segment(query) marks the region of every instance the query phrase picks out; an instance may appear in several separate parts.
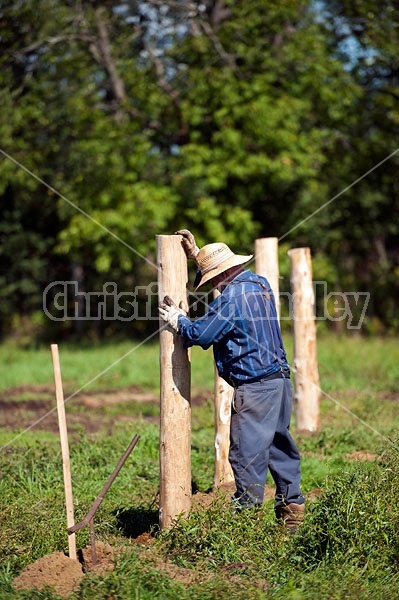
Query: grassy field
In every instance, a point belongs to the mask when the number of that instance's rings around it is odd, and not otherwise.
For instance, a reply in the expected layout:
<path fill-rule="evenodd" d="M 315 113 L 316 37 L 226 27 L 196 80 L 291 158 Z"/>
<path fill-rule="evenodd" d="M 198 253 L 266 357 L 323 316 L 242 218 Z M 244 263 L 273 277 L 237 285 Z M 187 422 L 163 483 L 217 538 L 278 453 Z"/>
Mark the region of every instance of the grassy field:
<path fill-rule="evenodd" d="M 211 351 L 192 350 L 192 395 L 201 399 L 192 407 L 192 486 L 206 502 L 197 504 L 187 519 L 179 519 L 171 530 L 158 532 L 158 416 L 159 372 L 157 343 L 127 342 L 86 347 L 59 346 L 70 433 L 70 448 L 76 522 L 82 520 L 135 433 L 141 436 L 138 444 L 101 505 L 95 517 L 96 538 L 119 550 L 113 571 L 87 571 L 78 589 L 69 596 L 76 599 L 239 599 L 381 599 L 399 597 L 399 508 L 395 500 L 399 483 L 399 349 L 397 340 L 335 337 L 327 334 L 318 339 L 319 365 L 322 391 L 320 431 L 310 435 L 293 432 L 302 454 L 303 491 L 309 496 L 305 523 L 297 535 L 289 539 L 274 520 L 272 499 L 269 494 L 260 510 L 233 515 L 223 493 L 206 495 L 213 482 L 213 367 Z M 56 552 L 68 553 L 64 506 L 62 462 L 54 412 L 30 428 L 30 424 L 54 408 L 53 375 L 50 348 L 24 349 L 8 344 L 0 346 L 0 394 L 2 413 L 0 420 L 0 600 L 19 598 L 49 600 L 59 597 L 50 589 L 20 592 L 13 587 L 14 578 L 33 561 Z M 123 394 L 126 390 L 133 396 L 140 391 L 149 395 L 146 402 L 127 402 Z M 88 527 L 77 533 L 77 548 L 85 548 L 89 543 Z M 292 358 L 292 340 L 287 337 L 287 351 Z"/>
<path fill-rule="evenodd" d="M 63 381 L 70 394 L 81 388 L 92 390 L 136 386 L 159 393 L 159 353 L 157 341 L 150 340 L 146 342 L 134 341 L 113 344 L 109 342 L 90 346 L 59 345 L 59 351 Z M 32 350 L 15 345 L 0 345 L 0 357 L 1 371 L 0 390 L 23 385 L 48 385 L 53 383 L 53 370 L 50 345 Z M 195 388 L 212 388 L 213 371 L 211 350 L 205 352 L 198 348 L 191 350 L 194 366 L 192 370 L 192 383 Z"/>

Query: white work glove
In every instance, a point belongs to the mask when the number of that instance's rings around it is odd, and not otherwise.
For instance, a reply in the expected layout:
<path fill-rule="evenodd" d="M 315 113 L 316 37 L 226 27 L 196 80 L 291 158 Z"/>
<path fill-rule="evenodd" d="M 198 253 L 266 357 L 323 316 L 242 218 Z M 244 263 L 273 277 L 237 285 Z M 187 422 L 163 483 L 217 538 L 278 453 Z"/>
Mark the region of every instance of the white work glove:
<path fill-rule="evenodd" d="M 165 322 L 177 333 L 179 329 L 178 324 L 178 317 L 181 315 L 186 316 L 185 311 L 177 307 L 173 301 L 169 296 L 165 296 L 163 301 L 158 309 L 160 317 Z"/>
<path fill-rule="evenodd" d="M 190 231 L 186 229 L 182 229 L 175 232 L 175 234 L 182 236 L 182 245 L 188 259 L 195 259 L 199 251 L 199 249 L 195 241 L 194 235 Z"/>

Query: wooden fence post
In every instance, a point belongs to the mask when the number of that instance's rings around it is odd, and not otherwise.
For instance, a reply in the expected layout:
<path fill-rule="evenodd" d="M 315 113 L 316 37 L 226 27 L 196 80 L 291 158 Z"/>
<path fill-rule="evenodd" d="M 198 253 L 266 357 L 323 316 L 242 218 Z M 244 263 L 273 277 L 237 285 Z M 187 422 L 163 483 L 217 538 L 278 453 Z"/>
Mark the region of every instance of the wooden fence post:
<path fill-rule="evenodd" d="M 294 402 L 296 410 L 296 424 L 297 430 L 308 431 L 316 431 L 319 426 L 319 400 L 320 394 L 316 337 L 316 329 L 314 307 L 314 294 L 312 276 L 311 254 L 309 248 L 296 248 L 288 251 L 291 264 L 291 286 L 294 333 L 294 357 L 293 366 L 295 380 L 294 387 Z"/>
<path fill-rule="evenodd" d="M 231 407 L 234 390 L 224 379 L 219 376 L 215 364 L 214 396 L 215 418 L 215 459 L 214 482 L 214 489 L 224 484 L 228 484 L 235 480 L 232 469 L 228 459 L 230 442 L 230 433 Z M 213 294 L 215 299 L 219 295 L 218 291 L 214 290 Z"/>
<path fill-rule="evenodd" d="M 279 278 L 278 247 L 278 237 L 272 237 L 270 238 L 260 238 L 255 240 L 255 267 L 256 273 L 268 279 L 274 295 L 277 315 L 280 320 Z"/>
<path fill-rule="evenodd" d="M 63 472 L 65 493 L 67 524 L 68 528 L 74 526 L 74 511 L 71 472 L 69 450 L 69 446 L 67 428 L 65 410 L 65 405 L 58 348 L 58 344 L 51 344 L 51 350 L 53 363 L 56 397 L 61 448 L 63 467 Z M 69 555 L 71 559 L 77 560 L 76 545 L 76 537 L 74 533 L 68 537 Z"/>
<path fill-rule="evenodd" d="M 181 513 L 188 514 L 191 507 L 191 412 L 190 389 L 190 363 L 188 350 L 183 348 L 183 339 L 160 320 L 160 497 L 159 520 L 160 528 L 163 529 L 171 525 L 176 517 Z M 179 307 L 187 309 L 187 283 L 188 279 L 187 260 L 181 244 L 181 237 L 177 235 L 168 236 L 156 235 L 157 247 L 158 283 L 159 302 L 168 294 Z"/>

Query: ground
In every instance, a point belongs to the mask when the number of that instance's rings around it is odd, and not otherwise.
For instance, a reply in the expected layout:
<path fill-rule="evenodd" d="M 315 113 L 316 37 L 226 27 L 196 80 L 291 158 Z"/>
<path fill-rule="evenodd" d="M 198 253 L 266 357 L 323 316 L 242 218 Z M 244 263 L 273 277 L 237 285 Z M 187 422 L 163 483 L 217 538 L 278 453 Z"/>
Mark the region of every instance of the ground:
<path fill-rule="evenodd" d="M 7 429 L 18 430 L 29 427 L 36 422 L 38 429 L 59 433 L 58 419 L 55 401 L 54 388 L 50 386 L 32 386 L 24 385 L 0 391 L 0 409 L 2 416 L 1 425 Z M 159 403 L 159 398 L 155 394 L 143 392 L 135 387 L 98 392 L 83 392 L 74 396 L 70 401 L 75 409 L 80 407 L 94 409 L 126 402 L 151 403 Z M 82 425 L 87 433 L 94 433 L 102 429 L 106 425 L 111 428 L 114 422 L 132 418 L 122 414 L 111 417 L 100 412 L 102 411 L 92 412 L 89 421 L 84 411 L 69 411 L 68 418 L 68 431 L 72 432 Z M 64 392 L 65 399 L 68 399 L 69 394 Z M 200 399 L 193 399 L 194 403 Z"/>
<path fill-rule="evenodd" d="M 97 565 L 93 565 L 91 545 L 78 551 L 78 560 L 74 560 L 60 552 L 55 552 L 39 559 L 26 567 L 14 581 L 15 589 L 40 589 L 46 586 L 52 586 L 59 595 L 66 597 L 79 583 L 84 574 L 93 570 L 113 569 L 115 549 L 96 540 Z M 58 420 L 54 397 L 54 388 L 50 386 L 29 386 L 25 385 L 0 391 L 0 409 L 2 416 L 1 426 L 7 429 L 18 430 L 31 427 L 34 422 L 38 429 L 59 433 Z M 160 398 L 154 394 L 146 393 L 136 388 L 124 388 L 124 389 L 95 392 L 85 392 L 73 397 L 74 410 L 68 412 L 68 430 L 71 434 L 83 426 L 87 433 L 94 433 L 106 427 L 112 429 L 115 422 L 125 419 L 131 420 L 130 416 L 119 414 L 111 417 L 100 410 L 93 410 L 88 421 L 87 412 L 78 408 L 100 409 L 104 407 L 129 402 L 141 403 L 145 402 L 157 404 Z M 157 569 L 164 571 L 172 578 L 181 582 L 190 583 L 199 575 L 191 570 L 176 566 L 169 561 L 162 559 L 151 549 L 152 535 L 148 533 L 142 533 L 131 541 L 141 547 L 143 551 L 150 554 Z M 214 496 L 213 492 L 204 493 L 198 492 L 193 495 L 192 502 L 193 509 L 199 505 L 205 506 L 211 503 Z M 235 485 L 231 483 L 224 486 L 219 492 L 225 493 L 227 505 Z M 204 402 L 204 397 L 196 396 L 191 400 L 194 405 Z M 271 497 L 275 490 L 267 485 L 266 496 Z M 159 417 L 150 416 L 144 418 L 158 422 Z"/>
<path fill-rule="evenodd" d="M 47 585 L 53 586 L 58 594 L 66 597 L 79 583 L 84 574 L 95 569 L 113 569 L 115 550 L 102 542 L 96 541 L 97 562 L 93 564 L 91 546 L 78 551 L 79 560 L 72 560 L 59 551 L 41 558 L 26 567 L 22 573 L 13 582 L 17 589 L 41 588 Z M 21 386 L 0 392 L 0 410 L 2 414 L 2 426 L 13 431 L 31 427 L 34 422 L 37 428 L 58 434 L 58 419 L 54 399 L 54 391 L 53 387 L 35 386 Z M 147 403 L 159 403 L 157 395 L 144 392 L 136 388 L 123 389 L 98 392 L 85 392 L 73 397 L 73 405 L 75 409 L 81 408 L 100 409 L 105 406 L 120 404 L 126 402 Z M 119 413 L 111 417 L 100 410 L 91 412 L 89 421 L 85 410 L 75 410 L 68 413 L 68 431 L 72 433 L 82 427 L 89 433 L 94 433 L 106 427 L 112 429 L 114 422 L 132 418 Z M 199 575 L 191 570 L 182 568 L 160 558 L 154 553 L 152 557 L 157 568 L 164 571 L 172 578 L 188 584 Z M 211 491 L 207 493 L 196 492 L 192 499 L 193 510 L 198 505 L 206 506 L 212 502 L 215 494 Z M 132 541 L 137 544 L 146 552 L 152 553 L 151 544 L 153 539 L 150 533 L 142 533 Z M 235 487 L 232 482 L 217 491 L 225 493 L 227 505 Z M 368 453 L 354 452 L 352 458 L 356 460 L 372 460 L 376 457 Z M 274 487 L 266 486 L 265 498 L 274 497 Z M 191 399 L 193 404 L 200 404 L 205 398 L 198 396 Z M 226 565 L 226 569 L 239 569 L 240 565 Z M 147 416 L 149 420 L 158 421 L 158 416 Z M 310 495 L 317 496 L 319 490 L 314 490 Z"/>
<path fill-rule="evenodd" d="M 72 559 L 60 552 L 55 552 L 50 555 L 42 557 L 33 563 L 27 566 L 13 582 L 15 589 L 41 589 L 46 586 L 52 586 L 56 593 L 62 596 L 66 596 L 77 587 L 85 572 L 97 570 L 113 569 L 114 551 L 108 544 L 96 541 L 96 565 L 93 564 L 91 547 L 88 547 L 79 552 L 78 560 Z"/>

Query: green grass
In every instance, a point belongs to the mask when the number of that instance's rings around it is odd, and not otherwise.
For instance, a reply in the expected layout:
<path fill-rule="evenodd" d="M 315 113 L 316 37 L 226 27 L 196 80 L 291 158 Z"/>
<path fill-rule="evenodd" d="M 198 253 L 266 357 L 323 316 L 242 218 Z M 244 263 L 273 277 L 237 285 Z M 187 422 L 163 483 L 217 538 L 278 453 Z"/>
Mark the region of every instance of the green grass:
<path fill-rule="evenodd" d="M 68 388 L 74 391 L 83 386 L 87 389 L 103 389 L 109 387 L 139 386 L 156 391 L 159 390 L 159 360 L 157 339 L 143 342 L 133 340 L 113 344 L 109 342 L 80 346 L 59 343 L 59 351 L 63 381 Z M 325 392 L 372 391 L 399 392 L 398 364 L 399 360 L 399 348 L 396 338 L 371 338 L 366 340 L 359 337 L 348 338 L 324 334 L 318 338 L 318 356 L 321 387 Z M 50 346 L 31 349 L 8 344 L 0 344 L 0 359 L 1 369 L 0 390 L 22 385 L 53 385 L 53 370 Z M 213 373 L 212 350 L 203 351 L 199 348 L 191 348 L 192 382 L 194 390 L 204 390 L 208 391 L 213 389 Z M 293 341 L 291 335 L 284 335 L 289 362 L 293 357 Z"/>
<path fill-rule="evenodd" d="M 131 342 L 107 343 L 79 347 L 75 345 L 59 344 L 58 348 L 59 352 L 62 378 L 65 387 L 70 394 L 81 388 L 86 390 L 116 388 L 134 386 L 159 392 L 159 347 L 157 342 L 151 341 L 145 343 L 138 341 Z M 0 361 L 1 367 L 0 390 L 26 385 L 53 385 L 54 380 L 52 358 L 50 346 L 32 349 L 10 344 L 0 344 Z M 212 350 L 204 351 L 198 348 L 191 349 L 192 361 L 196 365 L 192 369 L 192 384 L 194 390 L 213 390 L 213 373 Z"/>
<path fill-rule="evenodd" d="M 399 483 L 399 401 L 399 353 L 397 340 L 346 338 L 322 335 L 318 344 L 321 385 L 326 394 L 321 399 L 321 430 L 312 434 L 294 434 L 302 453 L 302 490 L 314 499 L 308 500 L 305 524 L 296 537 L 286 538 L 274 520 L 272 500 L 267 500 L 259 511 L 232 515 L 222 495 L 216 495 L 209 507 L 199 507 L 169 530 L 158 533 L 159 431 L 156 402 L 139 408 L 128 403 L 89 409 L 67 404 L 67 421 L 82 411 L 83 423 L 69 436 L 76 522 L 83 518 L 136 432 L 141 438 L 95 515 L 95 537 L 121 549 L 114 572 L 87 574 L 73 599 L 199 599 L 256 599 L 285 598 L 293 600 L 382 599 L 399 597 L 399 506 L 395 500 Z M 24 598 L 46 600 L 57 598 L 51 591 L 16 592 L 11 583 L 26 565 L 43 556 L 57 551 L 68 552 L 64 507 L 62 461 L 58 434 L 38 429 L 10 431 L 0 428 L 0 600 Z M 95 377 L 87 389 L 96 390 L 136 386 L 157 394 L 159 389 L 158 344 L 123 343 L 80 348 L 61 344 L 59 348 L 64 387 L 71 393 Z M 213 367 L 211 351 L 192 350 L 193 391 L 208 399 L 192 409 L 192 476 L 194 487 L 203 493 L 213 485 L 214 437 L 212 397 Z M 50 348 L 24 349 L 5 344 L 0 347 L 1 389 L 19 386 L 45 386 L 45 396 L 50 402 L 53 379 Z M 155 536 L 149 549 L 133 543 L 137 534 L 151 530 Z M 88 527 L 77 533 L 77 548 L 82 548 L 89 544 Z M 25 388 L 17 398 L 22 406 L 35 396 L 34 388 Z M 355 452 L 373 453 L 377 458 L 365 462 L 352 460 Z M 160 566 L 160 561 L 183 571 L 183 580 Z M 99 423 L 97 433 L 89 433 L 88 424 Z M 287 338 L 287 350 L 292 357 L 292 340 Z M 115 362 L 113 367 L 96 379 L 96 375 Z M 309 494 L 317 488 L 318 495 Z"/>

